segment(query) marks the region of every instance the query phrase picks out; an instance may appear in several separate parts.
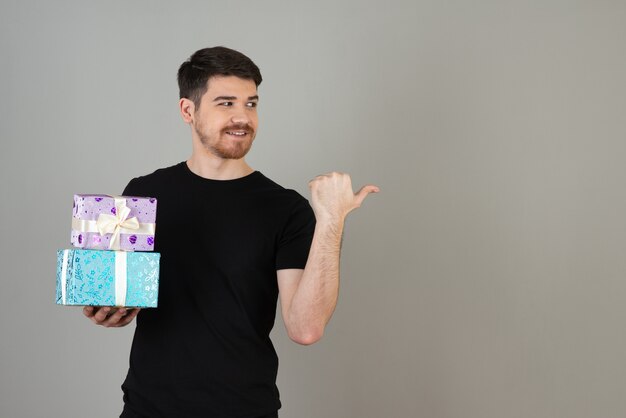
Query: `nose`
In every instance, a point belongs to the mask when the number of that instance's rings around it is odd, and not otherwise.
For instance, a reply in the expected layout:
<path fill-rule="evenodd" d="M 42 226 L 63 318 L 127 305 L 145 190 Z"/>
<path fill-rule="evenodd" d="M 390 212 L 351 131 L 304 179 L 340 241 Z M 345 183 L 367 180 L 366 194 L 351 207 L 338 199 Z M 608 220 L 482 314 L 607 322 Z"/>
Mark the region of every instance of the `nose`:
<path fill-rule="evenodd" d="M 246 111 L 248 109 L 243 109 L 235 107 L 231 115 L 231 122 L 237 124 L 246 124 L 250 122 L 250 118 Z"/>

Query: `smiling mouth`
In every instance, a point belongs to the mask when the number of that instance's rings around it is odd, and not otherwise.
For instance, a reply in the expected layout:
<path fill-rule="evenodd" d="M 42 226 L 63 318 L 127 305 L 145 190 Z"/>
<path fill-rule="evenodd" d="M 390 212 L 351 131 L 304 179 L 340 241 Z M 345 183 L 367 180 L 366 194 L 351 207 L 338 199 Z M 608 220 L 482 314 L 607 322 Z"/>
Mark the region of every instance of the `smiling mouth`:
<path fill-rule="evenodd" d="M 246 131 L 226 131 L 227 134 L 235 136 L 239 136 L 239 137 L 247 135 L 249 133 Z"/>

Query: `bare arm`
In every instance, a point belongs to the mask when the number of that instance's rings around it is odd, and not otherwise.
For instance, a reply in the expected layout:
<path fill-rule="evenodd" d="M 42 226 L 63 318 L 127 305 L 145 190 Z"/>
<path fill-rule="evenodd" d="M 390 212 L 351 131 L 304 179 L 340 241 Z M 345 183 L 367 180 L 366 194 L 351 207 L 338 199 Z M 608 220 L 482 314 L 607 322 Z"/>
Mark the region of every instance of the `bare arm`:
<path fill-rule="evenodd" d="M 336 306 L 339 288 L 339 265 L 341 242 L 345 219 L 349 212 L 359 207 L 369 193 L 380 191 L 377 187 L 372 185 L 364 186 L 357 194 L 353 193 L 350 176 L 342 173 L 330 173 L 316 178 L 309 183 L 312 195 L 312 205 L 317 221 L 308 259 L 304 270 L 298 269 L 279 270 L 277 273 L 283 319 L 290 337 L 295 342 L 306 345 L 312 344 L 320 340 Z"/>

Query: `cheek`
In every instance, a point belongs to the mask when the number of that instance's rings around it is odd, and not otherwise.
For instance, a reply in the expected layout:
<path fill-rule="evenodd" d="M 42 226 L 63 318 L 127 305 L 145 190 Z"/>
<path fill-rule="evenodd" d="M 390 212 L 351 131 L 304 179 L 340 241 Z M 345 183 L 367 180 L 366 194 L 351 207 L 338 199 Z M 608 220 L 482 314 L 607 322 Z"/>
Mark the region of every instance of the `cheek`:
<path fill-rule="evenodd" d="M 221 120 L 219 120 L 213 117 L 214 118 L 208 118 L 203 120 L 199 124 L 200 128 L 201 126 L 205 132 L 210 133 L 220 132 L 224 126 L 225 122 Z"/>

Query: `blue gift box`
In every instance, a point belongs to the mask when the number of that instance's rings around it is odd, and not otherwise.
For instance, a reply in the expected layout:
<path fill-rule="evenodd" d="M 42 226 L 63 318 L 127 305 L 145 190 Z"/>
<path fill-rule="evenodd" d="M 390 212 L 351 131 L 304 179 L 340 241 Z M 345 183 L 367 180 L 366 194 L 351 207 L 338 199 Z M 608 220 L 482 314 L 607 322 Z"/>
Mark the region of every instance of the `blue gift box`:
<path fill-rule="evenodd" d="M 73 249 L 66 249 L 57 251 L 57 270 L 56 303 L 62 305 L 122 306 L 131 307 L 157 307 L 159 276 L 159 266 L 160 254 L 152 252 L 135 252 Z"/>

